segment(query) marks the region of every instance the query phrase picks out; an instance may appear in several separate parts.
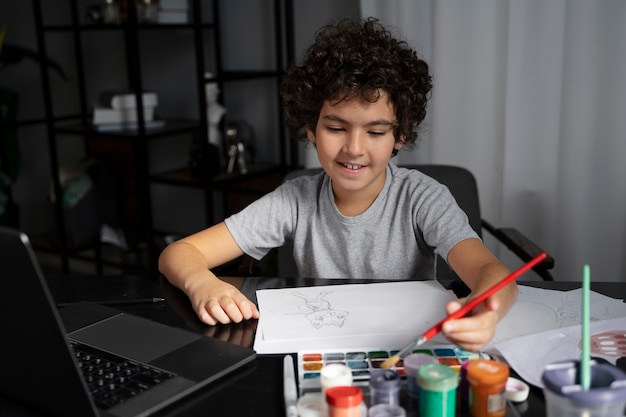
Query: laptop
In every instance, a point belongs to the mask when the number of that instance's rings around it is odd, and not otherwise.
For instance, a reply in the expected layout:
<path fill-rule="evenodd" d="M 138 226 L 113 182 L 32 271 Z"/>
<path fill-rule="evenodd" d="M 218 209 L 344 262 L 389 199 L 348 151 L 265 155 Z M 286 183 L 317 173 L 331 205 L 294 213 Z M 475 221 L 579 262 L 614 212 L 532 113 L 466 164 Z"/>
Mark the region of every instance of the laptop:
<path fill-rule="evenodd" d="M 257 355 L 254 350 L 162 324 L 94 303 L 82 302 L 57 309 L 28 238 L 23 232 L 0 226 L 0 264 L 3 270 L 0 285 L 0 396 L 10 398 L 50 415 L 66 417 L 74 416 L 87 417 L 132 417 L 149 415 L 185 397 L 206 385 L 254 360 Z M 109 366 L 110 372 L 92 370 L 103 362 Z M 125 384 L 133 382 L 129 389 Z"/>

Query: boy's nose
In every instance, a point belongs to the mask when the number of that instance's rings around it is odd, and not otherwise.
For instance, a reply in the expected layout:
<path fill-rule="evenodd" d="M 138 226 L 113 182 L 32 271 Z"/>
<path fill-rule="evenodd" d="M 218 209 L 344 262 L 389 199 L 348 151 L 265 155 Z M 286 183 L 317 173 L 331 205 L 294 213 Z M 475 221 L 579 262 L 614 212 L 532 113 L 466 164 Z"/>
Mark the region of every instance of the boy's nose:
<path fill-rule="evenodd" d="M 361 155 L 364 149 L 364 145 L 363 141 L 364 141 L 363 135 L 358 132 L 351 132 L 347 137 L 346 142 L 344 146 L 344 152 L 351 155 Z"/>

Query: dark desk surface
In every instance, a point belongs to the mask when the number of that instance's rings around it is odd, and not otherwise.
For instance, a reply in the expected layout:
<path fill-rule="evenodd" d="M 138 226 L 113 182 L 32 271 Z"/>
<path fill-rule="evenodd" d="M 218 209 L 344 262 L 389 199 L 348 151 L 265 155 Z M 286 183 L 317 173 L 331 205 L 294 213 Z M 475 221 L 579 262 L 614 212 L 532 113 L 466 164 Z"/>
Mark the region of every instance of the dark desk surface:
<path fill-rule="evenodd" d="M 163 297 L 166 302 L 116 305 L 115 308 L 173 326 L 181 327 L 240 345 L 252 346 L 256 324 L 255 320 L 235 325 L 206 326 L 199 321 L 190 306 L 187 297 L 164 279 L 139 276 L 49 276 L 48 280 L 52 294 L 58 304 L 86 300 L 100 302 L 107 300 L 131 300 L 140 298 Z M 159 416 L 183 416 L 188 417 L 214 415 L 219 416 L 284 416 L 282 389 L 282 355 L 259 355 L 258 359 L 245 366 L 235 373 L 225 376 L 194 395 L 157 414 Z M 250 299 L 256 300 L 254 292 L 257 288 L 273 288 L 339 284 L 347 282 L 342 280 L 289 279 L 268 278 L 246 278 L 242 290 Z M 506 416 L 545 416 L 543 396 L 539 389 L 533 387 L 529 400 L 514 407 L 510 406 Z M 626 298 L 626 283 L 606 282 L 592 282 L 592 290 L 616 298 Z M 581 287 L 579 282 L 563 282 L 519 281 L 520 284 L 552 289 L 567 290 Z M 15 416 L 40 415 L 13 412 Z M 4 415 L 3 404 L 0 398 L 0 414 Z M 373 281 L 351 280 L 350 283 L 369 282 Z M 233 283 L 240 284 L 242 279 L 234 279 Z"/>

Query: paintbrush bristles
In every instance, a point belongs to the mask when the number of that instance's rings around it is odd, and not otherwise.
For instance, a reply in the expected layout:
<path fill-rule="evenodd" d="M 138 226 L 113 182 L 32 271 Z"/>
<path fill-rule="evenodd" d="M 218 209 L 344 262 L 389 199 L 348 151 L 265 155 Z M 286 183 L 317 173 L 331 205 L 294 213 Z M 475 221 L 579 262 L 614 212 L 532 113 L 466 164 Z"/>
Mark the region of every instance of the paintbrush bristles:
<path fill-rule="evenodd" d="M 388 369 L 396 365 L 399 360 L 407 356 L 412 350 L 426 342 L 428 340 L 423 336 L 413 341 L 399 352 L 386 360 L 381 364 L 381 368 Z"/>
<path fill-rule="evenodd" d="M 399 355 L 394 355 L 384 361 L 381 365 L 381 368 L 385 369 L 389 369 L 395 366 L 400 359 L 401 359 Z"/>

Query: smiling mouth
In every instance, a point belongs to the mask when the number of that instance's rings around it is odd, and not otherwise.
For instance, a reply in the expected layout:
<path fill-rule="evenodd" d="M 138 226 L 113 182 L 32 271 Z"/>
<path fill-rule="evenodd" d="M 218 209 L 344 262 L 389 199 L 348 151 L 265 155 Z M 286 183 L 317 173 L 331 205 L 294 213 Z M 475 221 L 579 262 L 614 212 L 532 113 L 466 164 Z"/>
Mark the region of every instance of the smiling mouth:
<path fill-rule="evenodd" d="M 357 170 L 363 167 L 363 165 L 350 164 L 342 163 L 343 166 L 349 169 L 353 170 Z"/>

